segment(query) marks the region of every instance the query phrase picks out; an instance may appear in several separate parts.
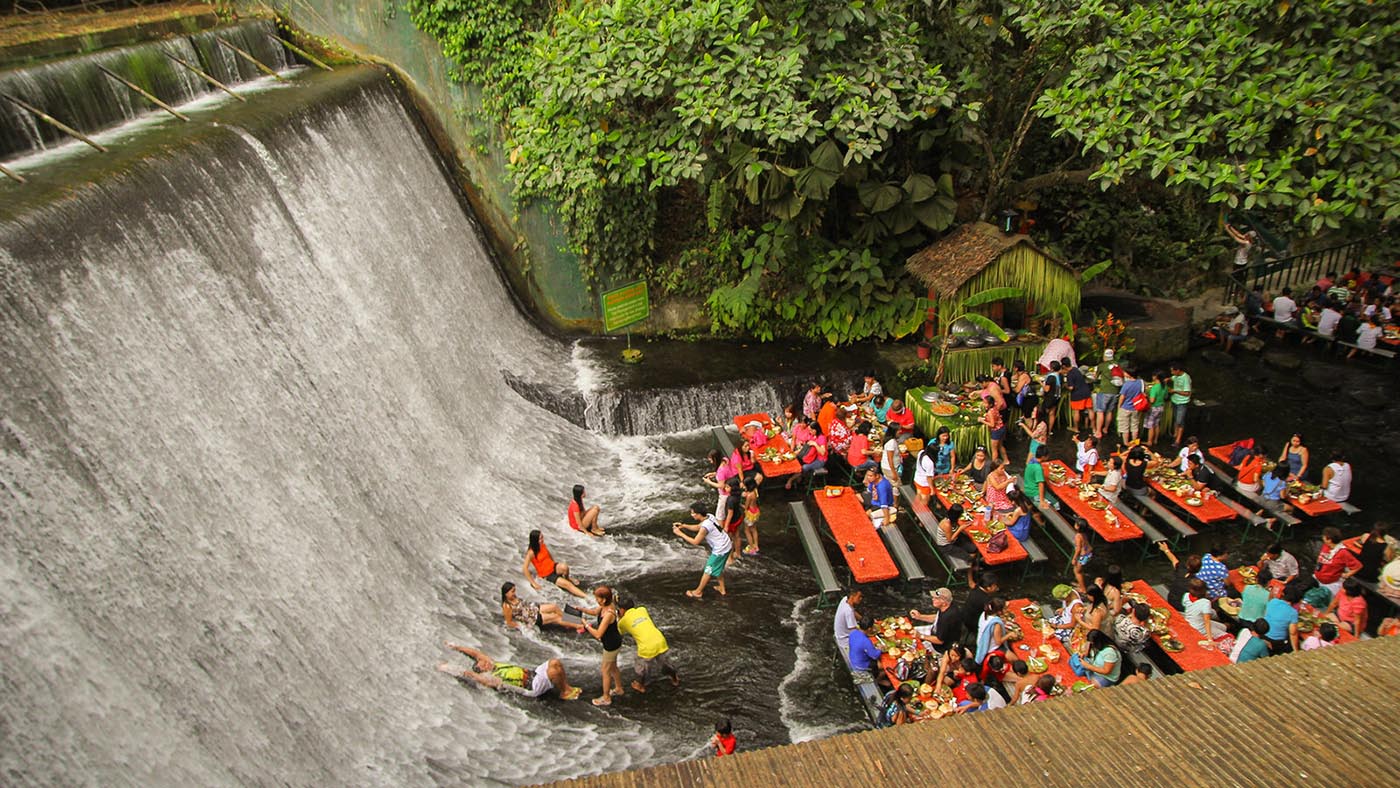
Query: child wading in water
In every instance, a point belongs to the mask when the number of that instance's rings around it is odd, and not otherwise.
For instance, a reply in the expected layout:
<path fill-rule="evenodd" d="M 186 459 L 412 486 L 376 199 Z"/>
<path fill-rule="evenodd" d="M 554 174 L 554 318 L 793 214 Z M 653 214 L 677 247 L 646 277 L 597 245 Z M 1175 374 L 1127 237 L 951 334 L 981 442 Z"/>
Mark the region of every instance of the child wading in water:
<path fill-rule="evenodd" d="M 1073 524 L 1075 535 L 1074 553 L 1072 557 L 1073 569 L 1077 582 L 1078 588 L 1082 591 L 1085 587 L 1083 568 L 1093 557 L 1093 553 L 1089 533 L 1089 523 L 1081 517 L 1077 517 Z"/>
<path fill-rule="evenodd" d="M 741 551 L 744 556 L 755 556 L 760 554 L 757 523 L 760 513 L 758 502 L 759 492 L 758 486 L 754 481 L 746 479 L 742 482 L 742 500 L 744 508 L 744 535 L 748 545 Z"/>
<path fill-rule="evenodd" d="M 715 750 L 715 758 L 733 754 L 737 746 L 736 738 L 732 733 L 731 721 L 727 718 L 715 723 L 715 733 L 710 742 L 710 746 Z"/>

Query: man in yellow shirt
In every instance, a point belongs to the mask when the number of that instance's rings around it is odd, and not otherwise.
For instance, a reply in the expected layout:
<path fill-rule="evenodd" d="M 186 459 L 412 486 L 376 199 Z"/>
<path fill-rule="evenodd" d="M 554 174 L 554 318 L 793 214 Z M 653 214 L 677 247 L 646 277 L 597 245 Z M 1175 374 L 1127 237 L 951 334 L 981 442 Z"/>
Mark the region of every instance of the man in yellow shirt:
<path fill-rule="evenodd" d="M 679 673 L 669 660 L 669 647 L 664 636 L 653 623 L 644 607 L 625 608 L 619 603 L 622 614 L 618 622 L 620 634 L 632 636 L 637 647 L 637 657 L 634 667 L 637 679 L 632 682 L 632 688 L 639 693 L 643 693 L 659 671 L 669 677 L 674 687 L 680 685 Z"/>

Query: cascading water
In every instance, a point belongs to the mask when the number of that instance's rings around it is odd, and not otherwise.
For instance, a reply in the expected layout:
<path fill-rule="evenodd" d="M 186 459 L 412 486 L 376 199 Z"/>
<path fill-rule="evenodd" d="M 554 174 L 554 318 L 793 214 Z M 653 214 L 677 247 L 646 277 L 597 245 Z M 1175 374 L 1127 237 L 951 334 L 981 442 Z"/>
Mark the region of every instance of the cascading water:
<path fill-rule="evenodd" d="M 694 742 L 658 741 L 626 718 L 599 716 L 586 704 L 525 704 L 459 687 L 433 669 L 448 636 L 528 664 L 559 653 L 578 674 L 596 671 L 597 647 L 586 638 L 506 637 L 494 601 L 500 581 L 517 574 L 526 531 L 548 527 L 560 542 L 567 484 L 556 464 L 592 484 L 614 523 L 681 499 L 674 455 L 636 439 L 601 439 L 525 401 L 503 382 L 502 370 L 551 387 L 570 350 L 542 335 L 516 312 L 470 219 L 400 97 L 377 70 L 305 75 L 290 89 L 159 130 L 158 142 L 125 157 L 88 154 L 91 169 L 44 193 L 0 184 L 0 479 L 0 575 L 6 691 L 0 705 L 0 771 L 13 783 L 333 783 L 524 782 L 680 757 Z M 560 547 L 597 576 L 636 577 L 644 567 L 692 567 L 673 541 L 624 536 Z"/>
<path fill-rule="evenodd" d="M 237 85 L 264 76 L 256 67 L 217 42 L 221 38 L 277 71 L 294 65 L 286 50 L 271 37 L 277 30 L 270 20 L 254 20 L 183 37 L 103 51 L 89 55 L 0 73 L 0 94 L 20 99 L 84 133 L 91 134 L 144 114 L 162 111 L 102 71 L 103 67 L 133 82 L 170 105 L 180 105 L 219 90 L 168 56 L 172 54 L 227 85 Z M 0 99 L 0 161 L 69 141 L 70 137 L 9 100 Z"/>
<path fill-rule="evenodd" d="M 576 391 L 555 395 L 512 382 L 512 386 L 532 400 L 544 403 L 595 432 L 616 435 L 659 435 L 711 426 L 728 426 L 735 415 L 754 412 L 781 413 L 785 405 L 798 403 L 814 377 L 813 373 L 748 377 L 689 385 L 636 387 L 617 384 L 592 351 L 576 342 L 572 356 Z M 859 373 L 845 375 L 819 374 L 815 380 L 835 391 L 859 390 Z"/>

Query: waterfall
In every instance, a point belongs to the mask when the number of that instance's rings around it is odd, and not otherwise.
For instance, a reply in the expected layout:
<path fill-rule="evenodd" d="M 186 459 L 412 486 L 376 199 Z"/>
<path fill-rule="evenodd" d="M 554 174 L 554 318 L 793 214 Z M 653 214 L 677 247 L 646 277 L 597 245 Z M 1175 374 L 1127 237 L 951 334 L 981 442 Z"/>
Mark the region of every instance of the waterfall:
<path fill-rule="evenodd" d="M 227 85 L 236 85 L 263 76 L 256 66 L 239 57 L 216 40 L 221 39 L 246 52 L 273 69 L 282 70 L 294 65 L 285 48 L 271 38 L 277 28 L 268 20 L 253 20 L 188 36 L 118 48 L 26 68 L 0 73 L 0 93 L 25 101 L 79 131 L 91 134 L 148 113 L 162 111 L 102 71 L 103 67 L 135 83 L 168 104 L 180 105 L 219 90 L 168 56 L 174 55 Z M 9 100 L 0 99 L 0 161 L 67 142 L 70 137 Z"/>
<path fill-rule="evenodd" d="M 776 375 L 761 378 L 741 377 L 735 379 L 668 387 L 632 387 L 620 384 L 591 351 L 576 343 L 572 355 L 575 377 L 573 390 L 562 392 L 510 383 L 522 395 L 597 433 L 613 435 L 660 435 L 706 427 L 730 425 L 734 416 L 758 412 L 780 414 L 786 404 L 798 404 L 811 382 L 819 382 L 832 391 L 860 390 L 861 372 L 843 374 L 830 372 Z"/>
<path fill-rule="evenodd" d="M 5 700 L 0 705 L 0 771 L 10 783 L 266 784 L 520 783 L 654 762 L 656 746 L 639 724 L 570 705 L 527 704 L 458 686 L 434 670 L 444 639 L 458 639 L 527 665 L 560 654 L 574 671 L 596 670 L 596 647 L 505 635 L 492 597 L 502 578 L 519 577 L 520 547 L 531 527 L 562 528 L 566 491 L 551 458 L 563 457 L 617 517 L 662 506 L 645 474 L 670 460 L 626 439 L 602 439 L 520 397 L 501 372 L 544 390 L 569 387 L 568 347 L 541 334 L 517 312 L 459 196 L 402 98 L 379 70 L 357 68 L 331 74 L 301 72 L 294 87 L 228 106 L 218 124 L 173 124 L 148 130 L 147 154 L 121 160 L 93 153 L 53 174 L 52 199 L 0 201 L 0 509 Z M 598 571 L 629 574 L 670 555 L 668 544 L 611 539 L 570 545 L 569 552 Z M 26 188 L 0 185 L 0 197 Z"/>

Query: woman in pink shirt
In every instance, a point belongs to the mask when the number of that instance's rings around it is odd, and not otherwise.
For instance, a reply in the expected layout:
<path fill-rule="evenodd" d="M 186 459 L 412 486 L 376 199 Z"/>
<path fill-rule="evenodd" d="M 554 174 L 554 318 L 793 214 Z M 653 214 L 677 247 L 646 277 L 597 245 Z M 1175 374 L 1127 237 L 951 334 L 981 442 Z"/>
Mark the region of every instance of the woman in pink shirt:
<path fill-rule="evenodd" d="M 1329 618 L 1337 623 L 1339 627 L 1358 637 L 1365 631 L 1367 624 L 1368 608 L 1360 582 L 1353 578 L 1347 578 L 1342 584 L 1340 593 L 1334 596 L 1326 611 Z"/>

